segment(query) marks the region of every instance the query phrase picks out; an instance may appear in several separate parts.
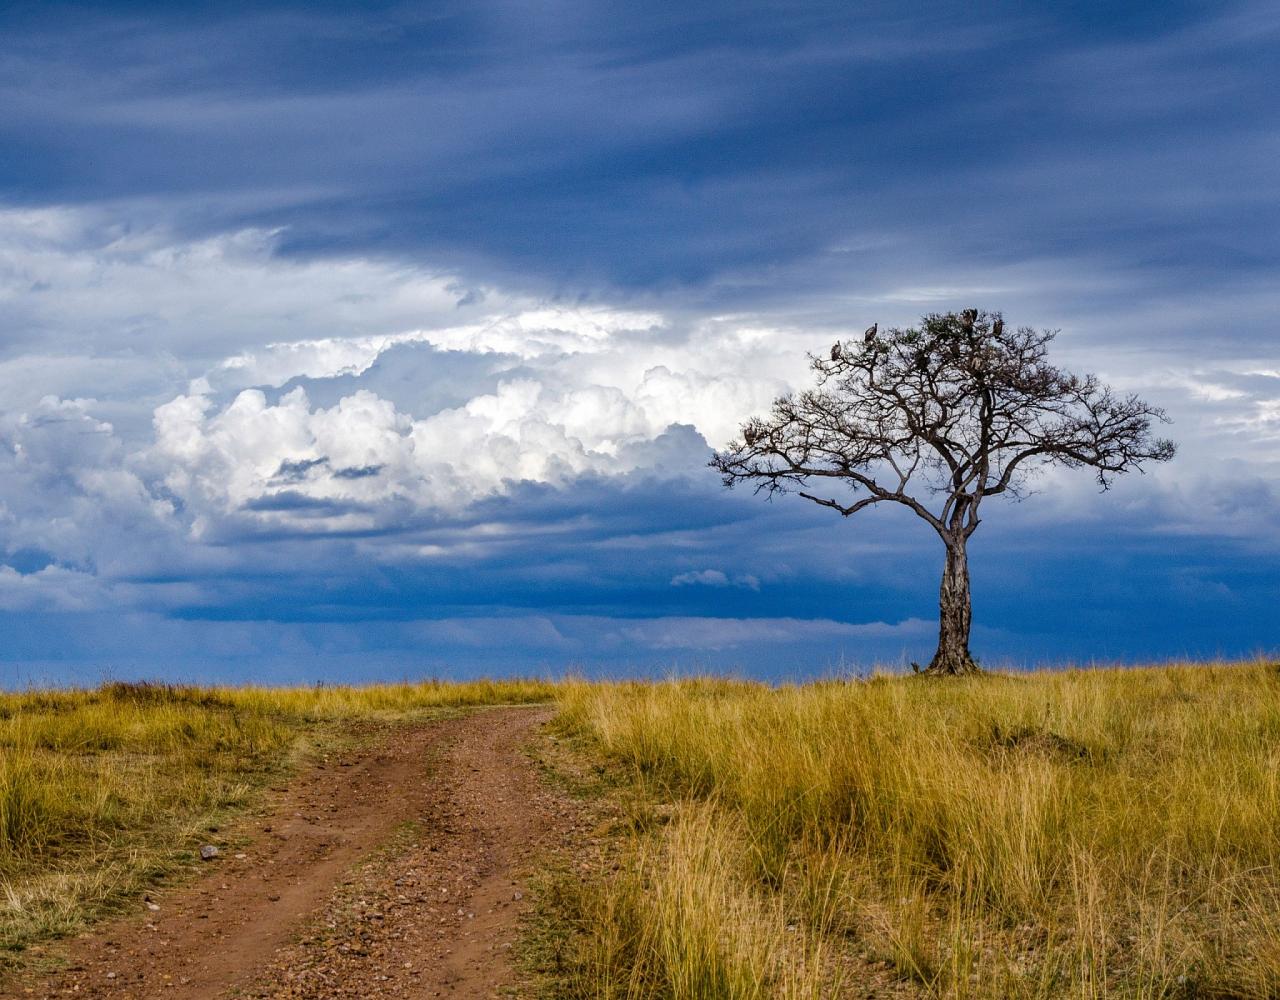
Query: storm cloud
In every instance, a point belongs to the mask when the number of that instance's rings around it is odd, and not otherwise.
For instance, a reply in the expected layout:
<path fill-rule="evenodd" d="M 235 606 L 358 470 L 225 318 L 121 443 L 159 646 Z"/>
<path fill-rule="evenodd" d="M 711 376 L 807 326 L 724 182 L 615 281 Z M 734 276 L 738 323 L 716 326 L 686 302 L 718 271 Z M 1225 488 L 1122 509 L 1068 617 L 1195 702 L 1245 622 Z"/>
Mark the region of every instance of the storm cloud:
<path fill-rule="evenodd" d="M 786 11 L 759 4 L 622 14 L 572 2 L 553 5 L 231 5 L 213 13 L 140 3 L 87 9 L 13 5 L 0 15 L 0 651 L 13 682 L 159 673 L 276 680 L 505 670 L 737 668 L 773 676 L 905 662 L 928 654 L 939 545 L 911 520 L 880 512 L 847 523 L 803 504 L 725 493 L 705 462 L 744 419 L 808 378 L 806 354 L 871 323 L 906 326 L 925 312 L 977 305 L 1059 333 L 1055 357 L 1167 408 L 1180 458 L 1100 497 L 1089 477 L 1053 472 L 1025 503 L 993 510 L 973 544 L 979 656 L 1010 663 L 1248 653 L 1276 646 L 1267 611 L 1280 595 L 1280 207 L 1274 102 L 1280 19 L 1268 4 L 1134 5 L 1106 13 L 1047 4 L 985 10 L 945 2 L 903 12 L 816 2 Z"/>

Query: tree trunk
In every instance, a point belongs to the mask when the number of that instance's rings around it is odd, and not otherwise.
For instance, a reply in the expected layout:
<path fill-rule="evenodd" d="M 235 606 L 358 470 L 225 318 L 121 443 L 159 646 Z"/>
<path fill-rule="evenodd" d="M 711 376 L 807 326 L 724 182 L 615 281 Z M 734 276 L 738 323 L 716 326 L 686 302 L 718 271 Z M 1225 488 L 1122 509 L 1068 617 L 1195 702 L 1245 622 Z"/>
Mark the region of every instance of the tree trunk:
<path fill-rule="evenodd" d="M 938 648 L 925 673 L 936 675 L 955 675 L 976 673 L 981 670 L 968 651 L 972 610 L 966 544 L 963 538 L 947 542 L 946 560 L 940 588 L 940 622 Z"/>

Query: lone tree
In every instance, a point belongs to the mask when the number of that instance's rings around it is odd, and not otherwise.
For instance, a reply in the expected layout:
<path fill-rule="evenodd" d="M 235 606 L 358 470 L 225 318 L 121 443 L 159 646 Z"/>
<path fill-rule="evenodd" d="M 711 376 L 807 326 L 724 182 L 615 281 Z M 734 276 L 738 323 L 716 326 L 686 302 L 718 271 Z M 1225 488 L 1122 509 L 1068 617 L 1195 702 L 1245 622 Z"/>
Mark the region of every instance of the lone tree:
<path fill-rule="evenodd" d="M 1174 457 L 1174 443 L 1151 435 L 1153 422 L 1169 422 L 1163 411 L 1132 395 L 1119 395 L 1092 375 L 1075 376 L 1049 364 L 1046 352 L 1055 332 L 1007 328 L 1000 313 L 968 311 L 925 315 L 918 328 L 881 331 L 874 325 L 859 338 L 834 344 L 827 357 L 811 357 L 817 388 L 777 398 L 767 419 L 753 418 L 741 427 L 741 436 L 711 460 L 728 488 L 747 481 L 769 496 L 790 491 L 847 517 L 876 504 L 891 503 L 907 507 L 936 530 L 947 551 L 940 589 L 939 645 L 926 673 L 964 674 L 979 671 L 969 651 L 971 607 L 967 546 L 986 498 L 1005 494 L 1020 498 L 1030 473 L 1046 465 L 1093 468 L 1104 491 L 1116 475 Z"/>

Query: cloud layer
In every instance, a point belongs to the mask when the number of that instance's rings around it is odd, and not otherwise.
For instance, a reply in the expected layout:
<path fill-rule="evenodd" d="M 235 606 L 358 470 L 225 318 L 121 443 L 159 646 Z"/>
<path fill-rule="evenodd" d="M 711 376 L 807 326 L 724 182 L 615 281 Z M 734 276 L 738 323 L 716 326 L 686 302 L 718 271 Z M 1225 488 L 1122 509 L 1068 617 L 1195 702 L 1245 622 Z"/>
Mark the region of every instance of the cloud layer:
<path fill-rule="evenodd" d="M 570 2 L 550 17 L 508 7 L 298 9 L 267 4 L 209 15 L 5 9 L 0 22 L 0 202 L 0 656 L 16 683 L 112 670 L 290 678 L 504 669 L 733 667 L 778 674 L 927 656 L 939 553 L 923 526 L 887 513 L 845 523 L 799 501 L 771 503 L 722 491 L 705 462 L 745 418 L 808 378 L 805 354 L 868 324 L 907 325 L 923 312 L 977 305 L 1060 331 L 1055 356 L 1169 409 L 1180 460 L 1098 497 L 1088 476 L 1047 475 L 1030 501 L 992 511 L 974 545 L 981 656 L 1018 662 L 1249 651 L 1275 645 L 1267 611 L 1280 595 L 1280 290 L 1280 234 L 1269 95 L 1280 22 L 1262 3 L 1081 13 L 1046 3 L 1000 14 L 942 2 L 914 19 L 841 4 L 811 4 L 780 21 L 767 5 L 625 16 Z"/>

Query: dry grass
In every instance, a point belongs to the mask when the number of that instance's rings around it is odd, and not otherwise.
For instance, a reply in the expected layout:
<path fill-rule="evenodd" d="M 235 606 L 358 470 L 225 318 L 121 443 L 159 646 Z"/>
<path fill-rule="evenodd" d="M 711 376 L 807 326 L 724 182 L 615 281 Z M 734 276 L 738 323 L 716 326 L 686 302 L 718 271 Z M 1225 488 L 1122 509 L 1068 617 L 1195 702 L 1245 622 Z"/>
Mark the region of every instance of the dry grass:
<path fill-rule="evenodd" d="M 622 777 L 630 812 L 607 879 L 561 879 L 560 910 L 574 927 L 563 992 L 608 1000 L 857 996 L 1000 998 L 1101 997 L 1279 997 L 1280 987 L 1280 672 L 1272 663 L 981 677 L 954 681 L 893 677 L 782 688 L 715 680 L 646 684 L 508 682 L 276 689 L 112 685 L 98 690 L 0 695 L 0 947 L 9 950 L 70 930 L 187 861 L 206 827 L 251 804 L 265 783 L 351 719 L 394 719 L 461 706 L 560 699 L 559 728 Z"/>
<path fill-rule="evenodd" d="M 757 892 L 739 876 L 749 859 L 749 844 L 706 804 L 686 803 L 658 833 L 627 838 L 593 874 L 577 863 L 538 880 L 539 913 L 524 941 L 525 962 L 543 988 L 541 995 L 580 1000 L 710 1000 L 817 999 L 825 994 L 821 939 L 789 922 L 781 897 Z M 583 856 L 575 844 L 574 861 Z"/>
<path fill-rule="evenodd" d="M 844 995 L 813 984 L 816 958 L 885 994 L 954 997 L 1277 997 L 1280 990 L 1280 671 L 1271 663 L 992 676 L 955 681 L 902 678 L 784 688 L 707 681 L 641 685 L 574 685 L 563 690 L 560 726 L 624 768 L 651 800 L 676 803 L 671 822 L 633 837 L 636 874 L 591 891 L 604 916 L 583 926 L 606 997 Z"/>
<path fill-rule="evenodd" d="M 393 720 L 418 712 L 467 706 L 548 700 L 554 688 L 535 681 L 481 682 L 465 684 L 426 683 L 367 687 L 271 688 L 191 688 L 152 684 L 110 684 L 99 689 L 0 694 L 0 962 L 35 941 L 74 931 L 94 915 L 108 910 L 145 884 L 190 860 L 201 832 L 251 804 L 265 783 L 295 762 L 315 738 L 333 738 L 331 723 L 370 718 Z"/>

